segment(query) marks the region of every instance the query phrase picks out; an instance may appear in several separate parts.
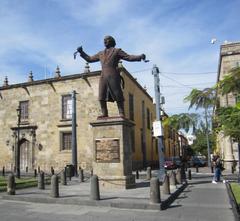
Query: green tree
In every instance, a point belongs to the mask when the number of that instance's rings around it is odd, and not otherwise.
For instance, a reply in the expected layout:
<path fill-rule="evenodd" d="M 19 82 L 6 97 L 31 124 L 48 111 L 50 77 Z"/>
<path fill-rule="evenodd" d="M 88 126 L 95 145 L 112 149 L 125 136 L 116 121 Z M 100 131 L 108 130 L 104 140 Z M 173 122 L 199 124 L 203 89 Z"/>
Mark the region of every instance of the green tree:
<path fill-rule="evenodd" d="M 189 109 L 195 106 L 196 109 L 202 108 L 207 109 L 211 108 L 215 105 L 216 101 L 216 86 L 210 88 L 206 88 L 202 90 L 197 89 L 193 89 L 190 94 L 186 97 L 184 99 L 185 102 L 190 102 Z"/>
<path fill-rule="evenodd" d="M 218 131 L 223 131 L 225 136 L 229 136 L 235 140 L 235 141 L 240 142 L 240 105 L 235 105 L 237 106 L 229 107 L 222 107 L 217 109 L 216 114 L 216 120 L 218 127 L 215 129 Z"/>
<path fill-rule="evenodd" d="M 196 137 L 196 138 L 191 146 L 195 154 L 201 153 L 203 155 L 207 156 L 208 153 L 206 147 L 207 147 L 206 130 L 205 124 L 202 122 L 201 121 L 200 125 L 196 131 L 195 135 Z M 209 143 L 211 147 L 214 147 L 216 144 L 215 134 L 211 131 L 209 131 Z"/>
<path fill-rule="evenodd" d="M 239 100 L 236 99 L 236 105 L 232 106 L 225 107 L 221 107 L 216 110 L 216 118 L 215 120 L 217 124 L 216 130 L 219 130 L 223 131 L 226 136 L 230 136 L 231 137 L 239 143 L 240 143 L 240 104 Z M 218 82 L 218 87 L 219 91 L 222 95 L 226 95 L 227 94 L 232 93 L 237 97 L 240 93 L 240 67 L 236 67 L 236 68 L 231 69 L 229 73 L 222 80 Z"/>
<path fill-rule="evenodd" d="M 167 125 L 177 130 L 177 131 L 182 130 L 184 130 L 187 134 L 189 130 L 191 128 L 192 128 L 194 133 L 195 129 L 196 131 L 196 127 L 198 122 L 199 115 L 195 113 L 182 113 L 180 114 L 176 114 L 169 117 L 164 120 L 164 125 Z"/>
<path fill-rule="evenodd" d="M 210 160 L 210 150 L 209 131 L 209 122 L 207 114 L 209 109 L 213 107 L 216 103 L 216 86 L 209 88 L 202 89 L 204 90 L 193 89 L 190 94 L 186 97 L 185 96 L 184 101 L 189 102 L 190 102 L 189 109 L 195 106 L 196 109 L 203 108 L 204 108 L 205 112 L 205 128 L 206 126 L 205 133 L 206 138 L 207 146 L 206 144 L 207 150 L 208 161 L 208 165 L 209 167 L 211 163 Z"/>

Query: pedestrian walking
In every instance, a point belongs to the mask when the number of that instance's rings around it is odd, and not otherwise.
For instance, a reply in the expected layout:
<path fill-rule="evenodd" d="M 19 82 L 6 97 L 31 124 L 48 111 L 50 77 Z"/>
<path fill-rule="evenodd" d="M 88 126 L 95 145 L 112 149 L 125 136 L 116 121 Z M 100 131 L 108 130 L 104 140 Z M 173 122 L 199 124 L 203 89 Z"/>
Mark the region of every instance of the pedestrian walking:
<path fill-rule="evenodd" d="M 222 172 L 224 169 L 222 162 L 219 156 L 217 155 L 213 160 L 213 165 L 215 170 L 214 175 L 212 182 L 212 183 L 217 184 L 217 182 L 220 182 L 221 178 Z M 225 180 L 222 181 L 225 182 Z"/>

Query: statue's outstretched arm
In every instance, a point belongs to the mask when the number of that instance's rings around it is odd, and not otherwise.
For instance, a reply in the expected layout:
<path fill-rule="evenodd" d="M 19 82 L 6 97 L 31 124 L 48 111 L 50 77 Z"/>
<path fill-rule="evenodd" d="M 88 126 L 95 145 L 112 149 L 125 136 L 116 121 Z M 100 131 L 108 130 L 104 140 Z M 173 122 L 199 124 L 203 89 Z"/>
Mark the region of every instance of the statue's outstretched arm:
<path fill-rule="evenodd" d="M 144 54 L 138 55 L 130 55 L 123 51 L 124 50 L 119 49 L 118 56 L 119 54 L 120 59 L 122 59 L 128 61 L 138 61 L 145 60 L 146 56 Z"/>
<path fill-rule="evenodd" d="M 88 62 L 91 63 L 99 61 L 99 53 L 95 55 L 91 56 L 90 56 L 83 51 L 82 46 L 81 46 L 77 48 L 77 52 L 74 53 L 78 53 L 79 53 L 82 58 Z M 76 56 L 75 54 L 73 55 Z"/>

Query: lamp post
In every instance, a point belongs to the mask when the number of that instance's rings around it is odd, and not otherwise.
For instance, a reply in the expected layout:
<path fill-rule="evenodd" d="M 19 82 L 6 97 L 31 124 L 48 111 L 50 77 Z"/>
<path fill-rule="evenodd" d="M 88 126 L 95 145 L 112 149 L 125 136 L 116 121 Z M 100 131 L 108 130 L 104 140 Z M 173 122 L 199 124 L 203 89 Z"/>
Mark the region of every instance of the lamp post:
<path fill-rule="evenodd" d="M 18 120 L 17 125 L 17 138 L 16 153 L 16 177 L 20 179 L 20 147 L 19 143 L 20 139 L 19 140 L 20 132 L 20 125 L 21 113 L 21 109 L 19 105 L 17 109 L 16 108 Z"/>
<path fill-rule="evenodd" d="M 78 166 L 77 159 L 77 137 L 76 114 L 76 92 L 74 89 L 72 92 L 72 164 L 74 168 L 74 175 L 76 176 L 78 175 L 77 170 L 77 164 Z"/>

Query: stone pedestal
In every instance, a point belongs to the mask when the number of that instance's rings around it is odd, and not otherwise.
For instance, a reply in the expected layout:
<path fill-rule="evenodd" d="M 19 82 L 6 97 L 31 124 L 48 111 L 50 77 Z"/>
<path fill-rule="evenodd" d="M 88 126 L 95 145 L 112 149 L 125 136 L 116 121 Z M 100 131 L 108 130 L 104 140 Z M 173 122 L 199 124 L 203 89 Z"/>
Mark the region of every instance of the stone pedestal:
<path fill-rule="evenodd" d="M 118 117 L 120 118 L 108 118 L 100 119 L 90 123 L 93 129 L 93 169 L 93 173 L 99 177 L 100 186 L 108 188 L 117 188 L 126 189 L 135 187 L 135 177 L 132 173 L 132 163 L 131 130 L 134 125 L 131 121 Z"/>

